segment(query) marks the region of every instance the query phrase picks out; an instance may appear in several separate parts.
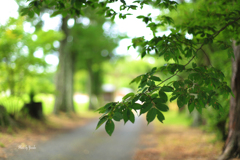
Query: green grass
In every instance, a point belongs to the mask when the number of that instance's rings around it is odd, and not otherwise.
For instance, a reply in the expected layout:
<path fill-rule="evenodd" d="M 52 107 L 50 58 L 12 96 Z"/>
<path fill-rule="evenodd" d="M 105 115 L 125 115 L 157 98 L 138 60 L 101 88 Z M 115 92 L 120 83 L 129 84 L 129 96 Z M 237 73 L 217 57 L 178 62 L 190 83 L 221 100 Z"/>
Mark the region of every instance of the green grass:
<path fill-rule="evenodd" d="M 78 103 L 74 101 L 74 108 L 77 114 L 78 113 L 82 113 L 88 111 L 89 102 L 88 104 L 88 102 L 86 103 Z"/>
<path fill-rule="evenodd" d="M 0 146 L 1 148 L 5 148 L 5 145 L 1 142 L 0 141 Z"/>
<path fill-rule="evenodd" d="M 52 113 L 54 109 L 54 105 L 55 99 L 54 95 L 50 94 L 39 94 L 34 97 L 34 101 L 38 102 L 42 102 L 43 112 L 44 115 L 48 115 Z"/>
<path fill-rule="evenodd" d="M 25 103 L 29 103 L 29 98 L 27 95 L 23 95 L 23 97 L 22 98 L 18 97 L 0 97 L 0 105 L 3 105 L 9 113 L 16 112 L 20 111 L 24 104 Z M 43 112 L 44 115 L 48 115 L 52 113 L 54 109 L 55 97 L 54 95 L 50 94 L 38 94 L 34 97 L 34 101 L 37 102 L 42 102 Z M 78 103 L 74 101 L 74 105 L 76 113 L 80 113 L 88 111 L 88 107 L 89 103 Z"/>
<path fill-rule="evenodd" d="M 0 105 L 4 106 L 6 109 L 8 113 L 15 113 L 19 112 L 22 107 L 23 107 L 24 103 L 24 100 L 23 102 L 22 98 L 15 96 L 5 97 L 7 96 L 3 96 L 1 97 L 0 98 Z"/>
<path fill-rule="evenodd" d="M 165 117 L 165 120 L 163 122 L 164 125 L 174 125 L 189 126 L 191 123 L 191 119 L 187 117 L 188 116 L 184 113 L 180 113 L 177 111 L 173 111 L 169 110 L 171 111 L 165 112 L 163 113 Z"/>
<path fill-rule="evenodd" d="M 34 99 L 36 101 L 42 102 L 43 107 L 43 111 L 44 115 L 48 115 L 52 113 L 54 109 L 55 98 L 54 95 L 48 94 L 39 94 L 35 96 Z M 90 103 L 78 103 L 74 101 L 74 108 L 76 112 L 76 113 L 80 113 L 84 112 L 88 110 L 88 104 Z"/>

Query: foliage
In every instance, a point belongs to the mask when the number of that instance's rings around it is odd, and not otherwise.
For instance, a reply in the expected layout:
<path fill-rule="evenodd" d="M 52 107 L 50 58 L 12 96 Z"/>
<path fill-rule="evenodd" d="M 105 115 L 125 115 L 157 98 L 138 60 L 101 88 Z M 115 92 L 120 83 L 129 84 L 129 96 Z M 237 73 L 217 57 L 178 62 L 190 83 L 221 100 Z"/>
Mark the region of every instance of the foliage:
<path fill-rule="evenodd" d="M 225 30 L 220 33 L 216 38 L 216 43 L 208 44 L 204 46 L 202 52 L 201 50 L 197 56 L 197 59 L 195 60 L 198 65 L 206 65 L 213 66 L 218 69 L 221 69 L 225 76 L 226 81 L 228 85 L 230 84 L 231 74 L 230 69 L 231 71 L 231 58 L 228 54 L 229 51 L 225 49 L 227 46 L 231 49 L 231 42 L 230 38 L 236 36 L 230 31 L 228 26 Z M 199 0 L 192 3 L 183 3 L 178 5 L 178 9 L 175 11 L 167 13 L 169 14 L 167 15 L 172 17 L 174 21 L 174 25 L 181 29 L 183 24 L 189 21 L 191 25 L 200 26 L 202 25 L 207 26 L 213 26 L 213 25 L 217 28 L 221 27 L 218 22 L 219 21 L 216 17 L 216 15 L 212 14 L 213 18 L 210 17 L 211 20 L 205 20 L 202 12 L 197 9 L 202 8 L 206 8 L 210 12 L 217 13 L 215 12 L 227 13 L 229 12 L 229 8 L 233 9 L 231 5 L 226 5 L 226 8 L 221 6 L 220 3 L 215 3 L 215 7 L 209 7 L 212 6 L 211 2 L 207 2 L 207 4 L 205 0 Z M 230 101 L 229 98 L 219 96 L 218 100 L 220 104 L 221 104 L 223 108 L 223 112 L 219 114 L 218 110 L 209 109 L 203 113 L 203 117 L 206 123 L 203 127 L 209 131 L 217 132 L 217 137 L 222 140 L 225 140 L 227 135 L 226 123 L 228 118 Z M 205 35 L 198 35 L 193 37 L 195 39 Z M 207 27 L 205 27 L 205 32 L 209 32 Z M 198 18 L 198 21 L 194 20 Z"/>
<path fill-rule="evenodd" d="M 32 77 L 42 77 L 44 72 L 48 69 L 48 66 L 44 59 L 46 56 L 42 55 L 44 57 L 40 58 L 33 55 L 42 48 L 43 54 L 47 54 L 52 52 L 56 49 L 53 46 L 53 42 L 60 39 L 62 36 L 62 34 L 52 31 L 45 32 L 41 30 L 37 31 L 33 34 L 25 32 L 23 28 L 24 20 L 24 16 L 18 19 L 10 18 L 8 22 L 5 26 L 0 27 L 1 32 L 0 37 L 0 65 L 1 71 L 0 76 L 1 90 L 4 91 L 10 90 L 10 95 L 20 95 L 29 91 L 26 89 L 30 86 L 31 90 L 33 86 L 29 85 L 35 85 L 30 80 L 30 84 L 27 80 L 27 78 Z M 43 84 L 43 81 L 40 82 Z"/>
<path fill-rule="evenodd" d="M 19 112 L 22 107 L 23 107 L 24 103 L 23 99 L 19 97 L 15 96 L 10 96 L 8 97 L 4 96 L 6 97 L 1 97 L 0 100 L 0 105 L 4 106 L 6 108 L 7 112 L 11 114 L 11 115 L 15 115 L 18 111 Z"/>
<path fill-rule="evenodd" d="M 130 57 L 123 57 L 121 58 L 115 59 L 110 62 L 106 63 L 103 64 L 104 74 L 105 74 L 104 79 L 104 83 L 110 84 L 114 84 L 117 88 L 126 87 L 130 87 L 135 90 L 137 90 L 137 86 L 138 85 L 134 84 L 129 85 L 129 82 L 131 82 L 131 80 L 140 74 L 149 71 L 156 63 L 160 63 L 162 62 L 158 60 L 154 60 L 157 61 L 153 64 L 151 64 L 147 61 L 149 57 L 145 59 L 143 59 L 135 60 Z"/>
<path fill-rule="evenodd" d="M 230 44 L 220 40 L 216 37 L 221 33 L 233 34 L 228 39 L 232 38 L 239 42 L 239 29 L 238 25 L 240 11 L 237 2 L 227 1 L 222 0 L 220 1 L 209 1 L 203 6 L 196 11 L 202 15 L 196 19 L 200 24 L 197 25 L 195 20 L 190 18 L 185 21 L 179 26 L 174 26 L 174 21 L 170 16 L 163 15 L 156 21 L 151 18 L 151 13 L 146 16 L 141 15 L 136 18 L 142 19 L 153 32 L 153 38 L 150 40 L 146 40 L 142 37 L 132 39 L 133 47 L 142 47 L 141 57 L 143 58 L 152 51 L 158 56 L 162 56 L 167 63 L 161 67 L 155 67 L 150 71 L 135 78 L 131 82 L 139 84 L 138 90 L 136 94 L 132 93 L 125 96 L 121 102 L 111 102 L 97 110 L 103 114 L 100 119 L 97 129 L 101 125 L 106 122 L 105 127 L 108 134 L 111 135 L 114 129 L 113 120 L 118 121 L 123 120 L 125 124 L 128 120 L 134 123 L 134 116 L 133 111 L 140 111 L 140 115 L 147 112 L 147 119 L 148 123 L 152 122 L 156 117 L 161 122 L 165 119 L 163 113 L 168 111 L 166 93 L 170 91 L 171 95 L 170 102 L 176 99 L 179 109 L 187 104 L 190 112 L 194 109 L 201 113 L 206 106 L 211 106 L 220 112 L 222 111 L 222 107 L 218 100 L 218 96 L 222 96 L 226 99 L 232 91 L 225 80 L 224 74 L 218 69 L 212 66 L 198 66 L 193 61 L 198 55 L 200 51 L 204 52 L 203 47 L 209 44 L 218 44 L 223 49 L 230 49 L 228 53 L 229 57 L 233 57 Z M 32 15 L 35 10 L 36 14 L 38 7 L 45 4 L 56 9 L 55 15 L 60 13 L 64 15 L 69 12 L 73 15 L 80 15 L 82 7 L 88 5 L 93 7 L 102 6 L 106 16 L 113 18 L 118 14 L 120 18 L 126 18 L 129 14 L 118 13 L 105 5 L 108 3 L 112 3 L 118 0 L 96 1 L 78 1 L 72 0 L 68 2 L 62 0 L 54 1 L 47 0 L 45 1 L 40 1 L 32 0 L 28 8 L 22 10 L 23 14 L 27 14 Z M 167 9 L 170 11 L 177 9 L 178 4 L 174 1 L 164 0 L 151 0 L 135 1 L 130 5 L 123 0 L 121 0 L 122 4 L 119 10 L 126 10 L 139 8 L 152 4 L 162 9 Z M 157 36 L 157 27 L 171 25 L 171 32 L 169 35 Z M 168 82 L 171 78 L 183 72 L 187 73 L 188 77 L 180 80 Z M 170 77 L 165 79 L 155 76 L 158 73 L 164 71 L 170 73 Z M 186 33 L 192 34 L 194 38 L 190 39 L 184 37 Z M 175 63 L 168 63 L 171 58 Z M 188 60 L 185 64 L 183 59 Z M 136 103 L 140 100 L 141 104 Z"/>
<path fill-rule="evenodd" d="M 73 57 L 74 69 L 75 72 L 81 69 L 88 72 L 87 84 L 84 86 L 87 86 L 88 93 L 90 97 L 89 109 L 95 109 L 100 104 L 101 106 L 101 94 L 102 88 L 101 88 L 103 81 L 103 62 L 108 60 L 113 57 L 113 52 L 112 54 L 113 49 L 117 46 L 118 38 L 113 38 L 104 33 L 103 24 L 106 22 L 108 22 L 105 17 L 97 14 L 95 10 L 91 10 L 90 8 L 85 8 L 85 18 L 89 18 L 89 25 L 84 25 L 78 21 L 80 20 L 75 18 L 75 25 L 71 28 L 70 33 L 72 37 L 72 41 L 68 43 L 68 48 L 71 53 Z M 98 100 L 94 102 L 94 96 Z"/>
<path fill-rule="evenodd" d="M 81 23 L 78 23 L 77 19 L 75 25 L 71 29 L 71 35 L 73 39 L 70 43 L 68 47 L 74 58 L 74 70 L 77 71 L 81 69 L 87 70 L 90 78 L 89 81 L 92 94 L 99 95 L 101 88 L 102 81 L 103 77 L 102 72 L 102 63 L 107 60 L 114 56 L 112 52 L 117 45 L 118 39 L 116 38 L 112 38 L 104 34 L 103 25 L 107 21 L 104 17 L 97 14 L 93 11 L 88 8 L 87 7 L 85 17 L 89 18 L 89 25 L 85 26 Z"/>
<path fill-rule="evenodd" d="M 52 94 L 44 94 L 40 93 L 42 94 L 38 94 L 34 97 L 34 101 L 37 102 L 42 102 L 43 108 L 43 114 L 46 115 L 52 114 L 54 109 L 54 101 L 55 103 L 54 95 Z M 77 113 L 81 113 L 88 110 L 88 103 L 84 102 L 86 103 L 80 103 L 74 100 L 74 105 L 76 112 Z M 25 99 L 27 98 L 23 99 L 28 102 L 29 102 L 29 99 Z"/>

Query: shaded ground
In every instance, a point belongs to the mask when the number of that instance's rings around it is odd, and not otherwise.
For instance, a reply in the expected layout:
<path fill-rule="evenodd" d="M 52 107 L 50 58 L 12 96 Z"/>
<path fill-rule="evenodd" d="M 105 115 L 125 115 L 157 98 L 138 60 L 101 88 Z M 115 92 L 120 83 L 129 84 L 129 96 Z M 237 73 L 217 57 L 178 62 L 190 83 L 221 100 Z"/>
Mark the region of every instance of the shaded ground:
<path fill-rule="evenodd" d="M 151 129 L 151 126 L 147 127 L 140 118 L 136 118 L 136 121 L 134 125 L 129 122 L 124 126 L 122 122 L 116 123 L 116 127 L 115 131 L 111 137 L 107 135 L 105 131 L 104 126 L 100 127 L 96 132 L 95 129 L 97 122 L 98 121 L 94 121 L 72 131 L 57 135 L 54 137 L 43 143 L 36 143 L 35 145 L 36 149 L 27 150 L 25 149 L 19 149 L 15 151 L 13 156 L 9 156 L 8 159 L 13 160 L 24 160 L 28 159 L 41 160 L 96 160 L 130 160 L 134 154 L 135 150 L 138 146 L 139 142 L 138 141 L 143 130 Z"/>
<path fill-rule="evenodd" d="M 18 146 L 23 145 L 28 145 L 32 146 L 39 142 L 45 142 L 52 138 L 53 137 L 61 133 L 69 132 L 70 131 L 77 127 L 83 126 L 84 124 L 88 123 L 94 119 L 94 117 L 90 115 L 91 116 L 85 117 L 81 117 L 74 115 L 69 116 L 64 114 L 62 114 L 57 117 L 58 116 L 48 116 L 47 119 L 48 119 L 46 123 L 39 122 L 35 120 L 30 119 L 32 120 L 26 119 L 21 122 L 20 128 L 14 128 L 10 127 L 6 128 L 2 128 L 0 127 L 0 159 L 6 159 L 10 156 L 13 156 L 18 149 Z"/>
<path fill-rule="evenodd" d="M 0 148 L 0 160 L 5 158 L 14 160 L 29 159 L 52 159 L 63 160 L 67 159 L 80 160 L 132 160 L 130 159 L 139 160 L 214 160 L 220 155 L 223 143 L 217 142 L 213 143 L 214 135 L 205 133 L 199 129 L 186 127 L 181 125 L 167 125 L 154 122 L 154 125 L 147 126 L 143 117 L 142 119 L 136 118 L 137 121 L 134 125 L 129 122 L 124 126 L 122 122 L 116 124 L 116 129 L 111 138 L 106 133 L 103 125 L 99 130 L 95 131 L 97 120 L 91 121 L 91 119 L 77 118 L 73 121 L 65 116 L 59 117 L 51 117 L 51 122 L 59 122 L 57 123 L 50 123 L 47 128 L 40 125 L 36 122 L 32 123 L 39 127 L 37 127 L 23 131 L 23 130 L 11 133 L 13 134 L 0 134 L 0 142 L 4 144 L 5 148 Z M 19 145 L 35 146 L 37 149 L 28 150 L 18 149 Z"/>
<path fill-rule="evenodd" d="M 190 128 L 183 126 L 165 125 L 157 123 L 154 132 L 145 134 L 141 137 L 142 145 L 148 146 L 147 148 L 138 150 L 134 158 L 136 160 L 215 160 L 221 154 L 221 150 L 224 143 L 217 142 L 213 143 L 214 135 L 205 133 L 199 129 L 194 128 Z"/>

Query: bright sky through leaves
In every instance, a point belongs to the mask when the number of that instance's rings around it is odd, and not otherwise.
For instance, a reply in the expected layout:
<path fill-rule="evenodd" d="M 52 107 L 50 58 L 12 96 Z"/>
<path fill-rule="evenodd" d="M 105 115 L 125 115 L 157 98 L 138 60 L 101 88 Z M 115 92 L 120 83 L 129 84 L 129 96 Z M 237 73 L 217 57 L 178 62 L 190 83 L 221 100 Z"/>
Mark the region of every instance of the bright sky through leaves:
<path fill-rule="evenodd" d="M 143 9 L 144 10 L 128 11 L 133 14 L 129 16 L 125 19 L 120 19 L 116 16 L 115 22 L 116 24 L 114 28 L 115 32 L 122 33 L 126 33 L 130 38 L 128 39 L 124 39 L 119 42 L 119 47 L 115 48 L 115 53 L 121 55 L 131 55 L 133 59 L 139 58 L 137 51 L 131 47 L 128 51 L 127 46 L 131 45 L 131 38 L 138 37 L 143 36 L 147 39 L 151 39 L 152 35 L 152 33 L 150 29 L 146 27 L 146 25 L 141 19 L 137 19 L 136 16 L 139 15 L 145 15 L 145 16 L 151 12 L 152 17 L 156 17 L 160 14 L 160 10 L 153 9 L 149 6 L 145 6 Z M 9 19 L 7 18 L 12 17 L 17 18 L 18 16 L 18 11 L 17 13 L 18 6 L 14 0 L 10 0 L 4 1 L 5 0 L 0 0 L 0 24 L 3 24 Z M 46 13 L 42 16 L 44 23 L 43 30 L 46 31 L 50 29 L 57 30 L 59 29 L 60 22 L 61 20 L 61 16 L 59 15 L 50 19 L 50 14 Z M 55 55 L 47 56 L 45 60 L 49 63 L 53 65 L 57 65 L 58 63 L 58 59 Z M 27 21 L 24 25 L 24 30 L 33 33 L 35 29 Z M 111 4 L 110 7 L 117 11 L 119 10 L 120 2 L 116 2 L 118 3 Z M 86 25 L 88 25 L 89 22 L 87 18 L 80 18 L 80 21 Z M 70 27 L 71 26 L 75 23 L 70 19 L 68 23 Z M 106 23 L 103 27 L 108 33 L 108 28 L 109 28 L 107 24 Z M 129 0 L 128 3 L 129 3 L 133 2 Z M 162 31 L 160 34 L 164 34 Z M 168 34 L 167 32 L 164 33 Z"/>

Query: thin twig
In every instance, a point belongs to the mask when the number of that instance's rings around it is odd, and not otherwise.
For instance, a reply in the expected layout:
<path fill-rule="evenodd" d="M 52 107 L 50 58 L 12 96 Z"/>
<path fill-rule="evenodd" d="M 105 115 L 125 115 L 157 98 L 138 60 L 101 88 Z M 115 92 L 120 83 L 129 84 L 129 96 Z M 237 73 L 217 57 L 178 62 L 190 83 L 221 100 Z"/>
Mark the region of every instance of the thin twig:
<path fill-rule="evenodd" d="M 210 59 L 204 50 L 201 48 L 201 49 L 205 55 L 208 59 L 209 62 L 212 67 L 213 67 L 211 63 Z M 191 45 L 186 43 L 182 41 L 181 41 L 176 38 L 177 41 L 186 45 Z M 193 46 L 190 46 L 194 49 L 197 50 L 197 48 Z"/>
<path fill-rule="evenodd" d="M 184 80 L 184 78 L 178 75 L 175 76 L 177 76 L 183 80 Z"/>
<path fill-rule="evenodd" d="M 213 38 L 215 38 L 219 33 L 225 29 L 227 29 L 225 28 L 232 24 L 239 20 L 240 20 L 240 16 L 239 18 L 237 18 L 233 21 L 228 23 L 222 28 L 217 32 L 212 35 Z"/>
<path fill-rule="evenodd" d="M 201 49 L 207 58 L 210 65 L 213 67 L 212 65 L 209 57 L 203 49 Z"/>
<path fill-rule="evenodd" d="M 240 20 L 240 17 L 238 18 L 233 21 L 228 23 L 222 28 L 211 36 L 214 38 L 219 34 L 219 33 L 225 29 L 226 29 L 226 27 L 234 23 L 239 20 Z M 177 72 L 163 81 L 156 86 L 159 86 L 168 80 L 177 75 L 179 71 L 177 71 Z M 185 67 L 197 56 L 195 55 L 183 66 Z M 200 47 L 197 49 L 196 48 L 196 53 L 200 50 L 202 50 L 203 52 L 202 46 L 203 48 L 204 44 L 203 42 Z"/>

